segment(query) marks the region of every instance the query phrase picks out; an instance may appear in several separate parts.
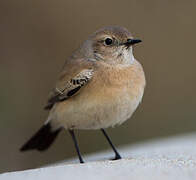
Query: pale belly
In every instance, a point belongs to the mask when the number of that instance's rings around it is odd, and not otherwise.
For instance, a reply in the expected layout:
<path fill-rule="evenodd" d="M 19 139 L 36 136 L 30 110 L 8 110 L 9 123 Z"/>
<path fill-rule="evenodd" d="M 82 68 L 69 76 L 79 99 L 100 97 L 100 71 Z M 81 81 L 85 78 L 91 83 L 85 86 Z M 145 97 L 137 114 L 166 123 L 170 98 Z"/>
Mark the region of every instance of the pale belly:
<path fill-rule="evenodd" d="M 143 89 L 139 90 L 137 94 L 133 93 L 130 89 L 124 88 L 118 88 L 117 90 L 113 89 L 111 94 L 111 89 L 102 89 L 103 93 L 93 94 L 91 92 L 91 96 L 87 95 L 82 95 L 78 97 L 73 98 L 62 103 L 58 103 L 51 114 L 50 118 L 55 120 L 54 123 L 58 126 L 62 126 L 66 129 L 96 129 L 112 127 L 120 124 L 129 119 L 139 104 L 142 98 L 143 94 Z"/>
<path fill-rule="evenodd" d="M 120 124 L 129 119 L 138 106 L 142 99 L 143 94 L 145 85 L 145 77 L 141 66 L 136 60 L 131 66 L 127 66 L 118 68 L 118 67 L 101 70 L 94 76 L 97 78 L 93 78 L 86 86 L 82 88 L 78 94 L 60 103 L 56 103 L 50 112 L 47 122 L 50 121 L 56 128 L 60 127 L 64 127 L 66 129 L 97 129 L 111 127 Z"/>

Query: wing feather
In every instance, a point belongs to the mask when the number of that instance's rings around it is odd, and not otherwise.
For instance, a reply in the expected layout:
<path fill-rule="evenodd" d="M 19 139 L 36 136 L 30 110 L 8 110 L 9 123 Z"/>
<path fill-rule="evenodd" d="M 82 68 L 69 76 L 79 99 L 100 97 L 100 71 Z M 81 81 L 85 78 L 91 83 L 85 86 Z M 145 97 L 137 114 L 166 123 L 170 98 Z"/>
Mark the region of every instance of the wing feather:
<path fill-rule="evenodd" d="M 58 102 L 63 101 L 77 94 L 82 87 L 82 86 L 86 85 L 93 76 L 93 69 L 83 69 L 75 76 L 66 82 L 62 82 L 63 80 L 62 78 L 61 81 L 61 87 L 57 87 L 54 89 L 53 90 L 47 104 L 44 109 L 48 110 L 52 108 L 54 104 Z"/>

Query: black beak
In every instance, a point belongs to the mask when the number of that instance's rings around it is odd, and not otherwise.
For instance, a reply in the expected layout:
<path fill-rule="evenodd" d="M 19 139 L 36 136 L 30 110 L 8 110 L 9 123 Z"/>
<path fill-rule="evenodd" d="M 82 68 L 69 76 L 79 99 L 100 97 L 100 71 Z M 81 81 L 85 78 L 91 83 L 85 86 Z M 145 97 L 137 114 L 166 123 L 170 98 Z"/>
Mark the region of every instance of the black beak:
<path fill-rule="evenodd" d="M 135 44 L 142 42 L 140 39 L 128 39 L 126 40 L 128 41 L 123 44 L 128 47 Z"/>

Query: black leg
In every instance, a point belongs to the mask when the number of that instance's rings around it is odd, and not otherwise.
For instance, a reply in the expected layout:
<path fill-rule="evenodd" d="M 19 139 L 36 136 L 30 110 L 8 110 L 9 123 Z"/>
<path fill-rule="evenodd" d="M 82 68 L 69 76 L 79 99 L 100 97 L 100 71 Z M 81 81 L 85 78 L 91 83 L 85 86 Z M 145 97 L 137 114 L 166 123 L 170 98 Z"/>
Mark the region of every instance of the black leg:
<path fill-rule="evenodd" d="M 109 143 L 113 150 L 115 154 L 115 158 L 112 160 L 116 160 L 121 159 L 121 156 L 120 155 L 115 148 L 111 141 L 109 137 L 105 131 L 106 130 L 102 129 L 101 130 Z"/>
<path fill-rule="evenodd" d="M 84 163 L 84 162 L 80 153 L 80 152 L 76 138 L 73 130 L 69 130 L 69 132 L 71 135 L 74 142 L 75 147 L 79 158 L 80 163 Z"/>

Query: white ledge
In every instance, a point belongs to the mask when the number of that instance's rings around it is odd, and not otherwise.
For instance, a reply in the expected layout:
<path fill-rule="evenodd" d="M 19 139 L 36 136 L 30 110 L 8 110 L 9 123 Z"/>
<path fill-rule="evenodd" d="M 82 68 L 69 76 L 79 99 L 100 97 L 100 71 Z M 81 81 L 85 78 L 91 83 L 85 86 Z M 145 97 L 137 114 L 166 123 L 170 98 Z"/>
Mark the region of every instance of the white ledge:
<path fill-rule="evenodd" d="M 112 161 L 106 160 L 102 161 L 88 162 L 84 164 L 68 164 L 62 163 L 58 165 L 52 165 L 49 167 L 42 168 L 23 171 L 14 172 L 6 173 L 0 175 L 0 180 L 62 180 L 68 179 L 73 180 L 97 180 L 95 179 L 108 180 L 110 179 L 115 180 L 117 179 L 122 180 L 172 180 L 189 180 L 196 179 L 196 134 L 190 134 L 192 135 L 187 135 L 176 137 L 148 142 L 143 144 L 139 144 L 120 148 L 120 151 L 125 158 L 121 160 L 116 161 Z M 97 159 L 100 159 L 104 157 L 110 156 L 112 152 L 105 152 L 102 153 L 85 157 L 85 160 L 90 161 Z"/>

